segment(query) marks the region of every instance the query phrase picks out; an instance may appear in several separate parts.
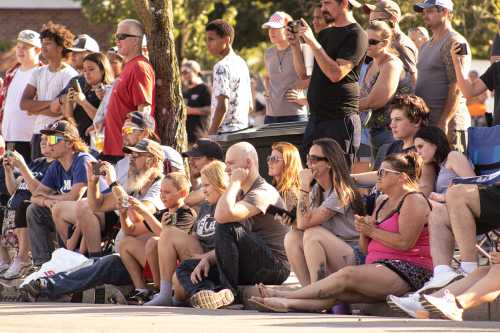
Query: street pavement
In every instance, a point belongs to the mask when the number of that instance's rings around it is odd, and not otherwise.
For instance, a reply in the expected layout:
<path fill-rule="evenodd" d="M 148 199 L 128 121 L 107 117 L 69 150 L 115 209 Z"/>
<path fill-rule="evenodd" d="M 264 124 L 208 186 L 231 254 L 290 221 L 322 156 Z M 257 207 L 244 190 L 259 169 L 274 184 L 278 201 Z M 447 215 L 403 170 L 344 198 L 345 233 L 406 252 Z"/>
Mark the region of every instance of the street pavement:
<path fill-rule="evenodd" d="M 49 333 L 98 332 L 108 333 L 117 332 L 152 333 L 156 332 L 171 333 L 221 333 L 226 332 L 241 333 L 294 332 L 388 332 L 392 333 L 445 332 L 500 332 L 500 322 L 455 322 L 440 320 L 417 320 L 401 318 L 393 318 L 350 316 L 336 316 L 324 314 L 297 313 L 275 314 L 238 310 L 222 310 L 212 311 L 187 308 L 173 308 L 61 303 L 0 303 L 0 333 Z"/>

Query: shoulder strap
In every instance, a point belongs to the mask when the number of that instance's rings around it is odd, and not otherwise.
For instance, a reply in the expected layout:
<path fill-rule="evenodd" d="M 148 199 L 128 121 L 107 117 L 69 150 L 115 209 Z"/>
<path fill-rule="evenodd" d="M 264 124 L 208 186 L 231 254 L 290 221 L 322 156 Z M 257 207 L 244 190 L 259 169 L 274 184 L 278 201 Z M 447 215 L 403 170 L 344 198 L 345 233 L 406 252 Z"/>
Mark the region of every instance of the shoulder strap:
<path fill-rule="evenodd" d="M 428 200 L 422 192 L 419 192 L 415 191 L 413 192 L 409 192 L 404 195 L 401 199 L 396 209 L 395 208 L 395 212 L 399 212 L 403 204 L 405 199 L 411 194 L 418 194 L 422 195 L 428 204 L 431 210 L 432 210 L 432 206 Z"/>
<path fill-rule="evenodd" d="M 378 216 L 380 211 L 386 203 L 387 202 L 389 198 L 386 198 L 380 205 L 377 209 L 375 213 L 375 220 L 378 221 Z"/>

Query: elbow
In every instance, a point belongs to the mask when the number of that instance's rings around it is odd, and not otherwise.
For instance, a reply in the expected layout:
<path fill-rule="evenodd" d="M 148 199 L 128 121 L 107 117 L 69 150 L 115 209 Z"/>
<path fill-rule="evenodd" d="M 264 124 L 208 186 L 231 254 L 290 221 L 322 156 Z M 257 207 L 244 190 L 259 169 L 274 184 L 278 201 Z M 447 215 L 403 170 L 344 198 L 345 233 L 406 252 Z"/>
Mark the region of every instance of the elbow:
<path fill-rule="evenodd" d="M 229 211 L 223 212 L 219 211 L 221 210 L 216 210 L 214 217 L 217 223 L 222 224 L 233 222 L 232 216 Z"/>
<path fill-rule="evenodd" d="M 402 240 L 398 242 L 395 247 L 398 250 L 403 251 L 405 252 L 410 250 L 414 247 L 415 243 L 415 241 L 412 241 Z"/>

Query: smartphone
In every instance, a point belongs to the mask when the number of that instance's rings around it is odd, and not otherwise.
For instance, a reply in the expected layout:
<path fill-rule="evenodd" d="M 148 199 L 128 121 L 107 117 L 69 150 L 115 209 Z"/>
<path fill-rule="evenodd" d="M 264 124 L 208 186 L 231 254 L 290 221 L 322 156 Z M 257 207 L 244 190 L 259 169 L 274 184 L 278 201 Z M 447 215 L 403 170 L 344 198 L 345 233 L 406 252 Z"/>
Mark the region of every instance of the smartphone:
<path fill-rule="evenodd" d="M 129 199 L 128 195 L 126 195 L 121 198 L 121 207 L 124 208 L 128 208 L 129 206 L 129 204 L 128 199 Z"/>
<path fill-rule="evenodd" d="M 288 216 L 292 221 L 296 220 L 296 207 L 294 207 L 291 211 L 287 211 L 286 209 L 281 208 L 274 205 L 269 205 L 268 209 L 266 210 L 266 214 L 274 215 L 279 214 L 277 215 L 282 215 L 284 214 Z"/>
<path fill-rule="evenodd" d="M 11 150 L 7 150 L 5 153 L 5 157 L 9 157 L 13 156 L 13 152 Z"/>
<path fill-rule="evenodd" d="M 302 21 L 300 20 L 295 20 L 287 23 L 288 30 L 293 33 L 296 34 L 299 32 L 299 27 L 302 26 Z"/>
<path fill-rule="evenodd" d="M 104 175 L 103 172 L 100 171 L 101 163 L 97 161 L 98 162 L 93 161 L 95 162 L 91 162 L 92 164 L 93 175 L 98 176 Z"/>
<path fill-rule="evenodd" d="M 78 79 L 74 79 L 72 82 L 72 86 L 74 90 L 78 92 L 82 92 L 81 86 L 80 85 Z"/>
<path fill-rule="evenodd" d="M 491 257 L 489 253 L 488 253 L 477 244 L 475 245 L 478 251 L 479 251 L 486 257 L 490 260 L 491 260 Z"/>
<path fill-rule="evenodd" d="M 468 53 L 467 48 L 467 44 L 465 43 L 460 43 L 460 48 L 458 52 L 457 51 L 457 55 L 464 56 L 462 55 L 467 55 Z"/>

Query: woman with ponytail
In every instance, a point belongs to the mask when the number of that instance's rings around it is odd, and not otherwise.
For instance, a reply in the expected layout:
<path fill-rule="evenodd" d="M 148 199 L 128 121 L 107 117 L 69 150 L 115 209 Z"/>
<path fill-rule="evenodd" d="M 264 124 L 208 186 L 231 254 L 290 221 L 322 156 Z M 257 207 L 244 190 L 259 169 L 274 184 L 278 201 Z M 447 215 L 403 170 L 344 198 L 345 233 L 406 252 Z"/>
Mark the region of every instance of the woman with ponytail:
<path fill-rule="evenodd" d="M 419 290 L 432 274 L 432 264 L 427 227 L 427 221 L 431 206 L 424 195 L 418 191 L 417 183 L 421 170 L 420 158 L 415 152 L 392 155 L 385 158 L 378 172 L 377 187 L 385 194 L 377 200 L 375 211 L 372 216 L 355 216 L 356 229 L 360 234 L 359 248 L 367 255 L 364 265 L 345 267 L 323 279 L 297 290 L 291 291 L 270 290 L 262 286 L 258 287 L 262 296 L 250 299 L 261 309 L 282 312 L 293 311 L 316 311 L 326 309 L 337 303 L 372 303 L 382 301 L 390 294 L 402 295 L 412 290 Z"/>

